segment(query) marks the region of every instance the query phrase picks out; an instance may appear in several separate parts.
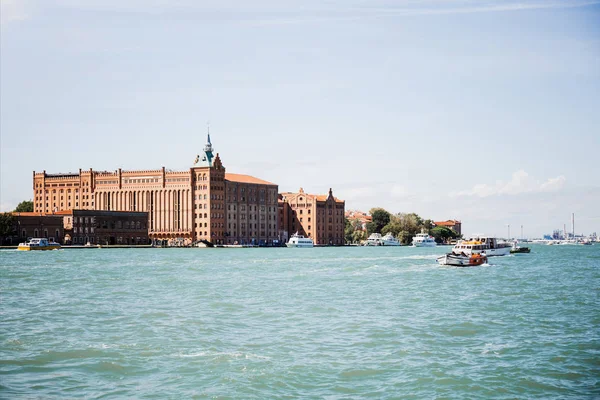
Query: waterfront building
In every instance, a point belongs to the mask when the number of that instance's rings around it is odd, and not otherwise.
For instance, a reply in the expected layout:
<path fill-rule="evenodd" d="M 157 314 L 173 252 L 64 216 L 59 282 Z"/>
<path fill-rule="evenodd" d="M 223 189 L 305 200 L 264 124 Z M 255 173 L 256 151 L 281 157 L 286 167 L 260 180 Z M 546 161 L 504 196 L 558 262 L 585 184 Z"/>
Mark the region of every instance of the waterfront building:
<path fill-rule="evenodd" d="M 72 209 L 141 212 L 148 212 L 148 233 L 150 238 L 160 240 L 177 239 L 192 242 L 203 241 L 215 244 L 238 243 L 257 243 L 271 244 L 278 239 L 277 198 L 278 186 L 251 176 L 227 173 L 217 152 L 216 156 L 209 136 L 202 152 L 196 156 L 193 165 L 186 171 L 175 171 L 164 169 L 128 171 L 119 169 L 113 172 L 88 170 L 63 174 L 33 173 L 34 211 L 44 213 L 55 213 L 59 211 Z"/>
<path fill-rule="evenodd" d="M 373 221 L 371 216 L 361 211 L 355 210 L 349 210 L 345 212 L 345 216 L 349 221 L 355 228 L 355 230 L 367 231 L 367 224 Z"/>
<path fill-rule="evenodd" d="M 298 193 L 288 192 L 279 194 L 279 221 L 281 228 L 281 240 L 285 241 L 293 234 L 297 232 L 302 235 L 313 239 L 315 245 L 344 245 L 345 213 L 345 202 L 333 196 L 331 188 L 328 195 L 321 195 L 307 194 L 301 187 Z"/>
<path fill-rule="evenodd" d="M 142 212 L 110 211 L 98 210 L 63 210 L 53 214 L 62 217 L 62 224 L 64 228 L 64 243 L 69 244 L 84 245 L 88 243 L 92 244 L 111 245 L 144 245 L 150 243 L 148 232 L 148 212 Z"/>
<path fill-rule="evenodd" d="M 459 235 L 461 235 L 462 234 L 461 229 L 461 221 L 455 220 L 448 220 L 444 221 L 441 221 L 433 222 L 434 226 L 442 226 L 451 229 Z"/>
<path fill-rule="evenodd" d="M 25 242 L 28 238 L 46 238 L 61 244 L 64 237 L 64 231 L 61 216 L 49 215 L 37 212 L 11 212 L 12 216 L 12 233 L 4 239 L 2 244 L 11 245 L 16 245 L 21 242 Z"/>

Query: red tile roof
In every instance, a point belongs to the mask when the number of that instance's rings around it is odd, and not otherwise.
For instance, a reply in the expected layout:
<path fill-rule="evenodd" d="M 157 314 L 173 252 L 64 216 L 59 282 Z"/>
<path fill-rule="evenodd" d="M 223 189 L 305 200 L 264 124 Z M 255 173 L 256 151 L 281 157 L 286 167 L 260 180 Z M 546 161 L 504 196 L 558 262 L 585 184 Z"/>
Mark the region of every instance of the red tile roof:
<path fill-rule="evenodd" d="M 252 176 L 241 174 L 226 173 L 225 175 L 225 179 L 229 181 L 241 183 L 259 184 L 266 185 L 274 185 L 276 184 L 266 181 L 262 180 Z"/>

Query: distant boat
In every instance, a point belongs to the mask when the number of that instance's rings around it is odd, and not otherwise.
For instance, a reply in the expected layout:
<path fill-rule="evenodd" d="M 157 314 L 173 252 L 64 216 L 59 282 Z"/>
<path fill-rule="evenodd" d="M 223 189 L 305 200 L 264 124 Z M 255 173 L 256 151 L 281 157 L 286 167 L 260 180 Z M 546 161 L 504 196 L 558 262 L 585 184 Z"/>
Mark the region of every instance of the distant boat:
<path fill-rule="evenodd" d="M 370 235 L 365 244 L 365 246 L 400 246 L 401 244 L 399 240 L 397 240 L 390 232 L 383 236 L 378 233 L 374 233 Z"/>
<path fill-rule="evenodd" d="M 497 240 L 496 238 L 490 237 L 476 237 L 458 242 L 453 248 L 452 252 L 455 254 L 459 254 L 463 253 L 467 255 L 474 253 L 484 254 L 487 256 L 502 256 L 510 254 L 511 245 L 506 242 Z"/>
<path fill-rule="evenodd" d="M 311 248 L 315 245 L 314 244 L 313 240 L 310 238 L 306 238 L 302 235 L 299 235 L 297 231 L 296 233 L 291 236 L 289 240 L 286 244 L 287 247 L 294 248 Z"/>
<path fill-rule="evenodd" d="M 420 233 L 413 237 L 412 242 L 412 246 L 417 247 L 433 247 L 437 246 L 437 243 L 436 243 L 434 238 L 428 234 L 426 233 Z"/>
<path fill-rule="evenodd" d="M 44 238 L 33 238 L 28 241 L 24 243 L 19 243 L 17 250 L 22 251 L 31 251 L 52 250 L 56 250 L 61 248 L 61 245 L 57 243 L 48 241 L 48 239 Z"/>
<path fill-rule="evenodd" d="M 473 253 L 469 255 L 463 254 L 459 254 L 449 253 L 437 259 L 437 260 L 440 265 L 447 265 L 452 266 L 463 267 L 476 266 L 481 265 L 487 262 L 487 257 L 485 254 Z"/>
<path fill-rule="evenodd" d="M 513 254 L 526 253 L 530 253 L 530 248 L 528 247 L 523 247 L 518 245 L 517 242 L 514 242 L 511 248 L 510 253 Z"/>

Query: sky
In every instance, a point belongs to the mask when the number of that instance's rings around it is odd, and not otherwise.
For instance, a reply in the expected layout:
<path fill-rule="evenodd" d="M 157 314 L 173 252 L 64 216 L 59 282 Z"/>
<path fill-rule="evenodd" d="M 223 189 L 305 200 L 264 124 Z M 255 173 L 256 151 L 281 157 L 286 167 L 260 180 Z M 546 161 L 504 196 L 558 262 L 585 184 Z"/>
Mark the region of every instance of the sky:
<path fill-rule="evenodd" d="M 432 220 L 461 219 L 464 233 L 513 236 L 540 237 L 566 225 L 570 232 L 571 213 L 575 213 L 575 233 L 600 231 L 600 1 L 526 0 L 368 0 L 260 0 L 251 2 L 227 0 L 0 0 L 0 211 L 10 211 L 21 201 L 33 198 L 32 171 L 67 172 L 80 170 L 188 169 L 205 144 L 208 124 L 213 145 L 229 172 L 247 174 L 278 184 L 280 190 L 326 194 L 331 187 L 335 196 L 346 201 L 346 210 L 364 210 L 380 206 L 391 212 L 414 212 Z"/>

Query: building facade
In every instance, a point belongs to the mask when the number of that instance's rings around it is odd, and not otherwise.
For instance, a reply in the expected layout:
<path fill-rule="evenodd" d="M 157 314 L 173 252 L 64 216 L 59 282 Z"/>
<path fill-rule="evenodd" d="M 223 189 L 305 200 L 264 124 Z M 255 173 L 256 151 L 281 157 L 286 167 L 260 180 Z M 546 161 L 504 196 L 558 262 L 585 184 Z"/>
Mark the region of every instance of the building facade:
<path fill-rule="evenodd" d="M 148 216 L 147 212 L 133 212 L 113 211 L 91 210 L 64 210 L 56 213 L 55 215 L 62 216 L 62 223 L 64 227 L 64 240 L 65 244 L 84 245 L 88 243 L 92 244 L 111 245 L 145 245 L 150 243 L 148 232 Z"/>
<path fill-rule="evenodd" d="M 460 235 L 462 234 L 461 229 L 461 221 L 455 220 L 448 220 L 446 221 L 440 221 L 434 222 L 432 223 L 436 226 L 442 226 L 451 229 L 455 232 Z"/>
<path fill-rule="evenodd" d="M 33 173 L 34 211 L 44 213 L 55 213 L 59 211 L 72 209 L 141 212 L 148 212 L 148 231 L 150 238 L 163 240 L 174 239 L 187 240 L 191 242 L 206 241 L 216 244 L 260 242 L 271 243 L 278 238 L 277 215 L 277 185 L 247 175 L 227 174 L 218 153 L 214 154 L 209 134 L 207 143 L 201 153 L 196 156 L 193 166 L 185 171 L 171 171 L 164 168 L 152 170 L 126 171 L 119 169 L 113 172 L 88 170 L 64 174 Z"/>
<path fill-rule="evenodd" d="M 58 243 L 62 243 L 64 236 L 64 231 L 61 217 L 56 215 L 47 215 L 37 212 L 12 212 L 12 214 L 13 234 L 6 237 L 3 244 L 12 245 L 16 245 L 30 238 L 47 238 Z"/>
<path fill-rule="evenodd" d="M 287 241 L 289 236 L 297 232 L 302 235 L 312 238 L 315 245 L 344 245 L 345 211 L 345 202 L 333 196 L 331 188 L 328 195 L 321 195 L 307 194 L 301 187 L 298 193 L 287 192 L 279 194 L 279 221 L 281 228 L 281 241 Z"/>

